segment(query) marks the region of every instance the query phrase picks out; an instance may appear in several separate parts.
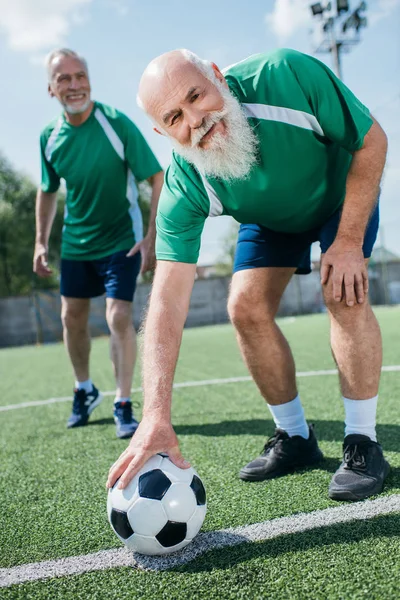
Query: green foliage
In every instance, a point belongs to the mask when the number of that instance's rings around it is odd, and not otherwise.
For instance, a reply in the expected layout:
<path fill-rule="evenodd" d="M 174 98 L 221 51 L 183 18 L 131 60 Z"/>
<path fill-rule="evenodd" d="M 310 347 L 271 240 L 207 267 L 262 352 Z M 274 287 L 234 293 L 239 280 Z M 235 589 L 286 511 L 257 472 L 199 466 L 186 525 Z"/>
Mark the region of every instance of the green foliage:
<path fill-rule="evenodd" d="M 53 277 L 48 280 L 39 279 L 32 273 L 32 264 L 35 236 L 35 206 L 36 188 L 33 182 L 26 176 L 13 169 L 4 156 L 0 155 L 0 296 L 20 295 L 29 293 L 33 286 L 42 289 L 57 286 L 57 268 Z M 63 212 L 63 201 L 58 203 L 58 207 L 50 243 L 50 263 L 57 265 L 59 258 Z"/>
<path fill-rule="evenodd" d="M 58 197 L 57 211 L 49 243 L 49 263 L 53 271 L 53 276 L 48 279 L 39 278 L 32 272 L 32 266 L 35 238 L 35 209 L 36 187 L 30 179 L 13 168 L 4 156 L 0 155 L 0 297 L 29 294 L 34 289 L 58 288 L 60 254 L 65 195 L 61 190 Z M 140 185 L 139 196 L 139 202 L 143 217 L 144 225 L 144 231 L 147 231 L 150 214 L 151 186 L 146 182 Z"/>

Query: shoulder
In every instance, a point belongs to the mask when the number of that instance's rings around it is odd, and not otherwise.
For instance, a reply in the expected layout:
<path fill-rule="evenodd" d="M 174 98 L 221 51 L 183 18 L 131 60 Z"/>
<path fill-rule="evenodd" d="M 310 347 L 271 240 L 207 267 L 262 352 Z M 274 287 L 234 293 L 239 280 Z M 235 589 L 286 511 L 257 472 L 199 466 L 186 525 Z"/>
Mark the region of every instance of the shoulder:
<path fill-rule="evenodd" d="M 259 85 L 270 80 L 276 82 L 277 78 L 281 81 L 293 77 L 292 65 L 303 62 L 306 58 L 306 55 L 294 50 L 286 48 L 282 48 L 266 53 L 255 54 L 243 60 L 224 69 L 223 73 L 227 81 L 231 91 L 235 93 L 240 101 L 248 101 L 253 96 Z"/>
<path fill-rule="evenodd" d="M 95 113 L 98 111 L 107 118 L 107 120 L 113 124 L 120 124 L 125 125 L 130 124 L 136 127 L 131 119 L 124 113 L 115 108 L 105 104 L 96 101 L 95 106 Z"/>
<path fill-rule="evenodd" d="M 51 136 L 54 131 L 60 126 L 60 122 L 62 122 L 62 117 L 61 115 L 57 117 L 56 117 L 45 126 L 42 130 L 40 134 L 40 138 L 43 142 L 47 142 L 47 141 Z"/>
<path fill-rule="evenodd" d="M 185 207 L 191 211 L 200 214 L 208 215 L 208 197 L 200 175 L 197 170 L 178 154 L 174 151 L 171 162 L 166 172 L 163 189 L 160 201 L 161 210 L 164 210 L 170 214 L 174 213 Z"/>

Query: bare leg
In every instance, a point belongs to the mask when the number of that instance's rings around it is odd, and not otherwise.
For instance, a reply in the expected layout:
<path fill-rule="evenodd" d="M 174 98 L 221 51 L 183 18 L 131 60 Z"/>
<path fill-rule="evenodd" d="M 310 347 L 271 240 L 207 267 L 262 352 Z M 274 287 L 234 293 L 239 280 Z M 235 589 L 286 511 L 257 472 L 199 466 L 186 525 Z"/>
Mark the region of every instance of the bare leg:
<path fill-rule="evenodd" d="M 131 393 L 132 377 L 137 354 L 136 341 L 136 334 L 132 320 L 132 303 L 125 301 L 111 298 L 107 298 L 107 309 L 106 313 L 107 321 L 111 333 L 110 342 L 110 352 L 113 365 L 117 388 L 116 397 L 130 397 Z"/>
<path fill-rule="evenodd" d="M 382 362 L 382 343 L 379 325 L 367 299 L 362 303 L 349 308 L 344 302 L 336 302 L 332 297 L 332 284 L 330 280 L 324 287 L 324 296 L 331 323 L 331 342 L 332 352 L 339 370 L 341 390 L 344 397 L 356 400 L 362 400 L 371 398 L 377 395 L 379 384 Z"/>
<path fill-rule="evenodd" d="M 238 342 L 245 361 L 262 395 L 270 405 L 279 405 L 292 401 L 297 395 L 297 390 L 295 378 L 295 365 L 289 345 L 275 321 L 276 315 L 282 295 L 294 272 L 295 268 L 260 268 L 240 271 L 233 275 L 230 296 L 228 306 L 229 315 L 236 329 Z"/>
<path fill-rule="evenodd" d="M 85 381 L 89 379 L 89 359 L 91 342 L 88 325 L 88 321 L 90 306 L 90 299 L 71 298 L 62 296 L 62 309 L 61 318 L 62 316 L 64 342 L 73 367 L 75 377 L 77 381 Z"/>

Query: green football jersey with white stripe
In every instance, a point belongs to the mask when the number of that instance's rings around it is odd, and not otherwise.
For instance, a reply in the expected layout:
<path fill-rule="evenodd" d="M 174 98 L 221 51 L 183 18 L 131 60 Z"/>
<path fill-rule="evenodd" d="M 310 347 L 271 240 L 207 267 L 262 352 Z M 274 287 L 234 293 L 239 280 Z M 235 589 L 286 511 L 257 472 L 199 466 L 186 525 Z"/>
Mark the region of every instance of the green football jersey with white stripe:
<path fill-rule="evenodd" d="M 67 191 L 61 257 L 74 260 L 95 260 L 131 247 L 143 238 L 143 224 L 138 202 L 137 182 L 147 179 L 162 169 L 139 130 L 129 118 L 115 109 L 94 101 L 93 109 L 88 119 L 81 126 L 71 126 L 62 115 L 46 127 L 41 135 L 42 191 L 53 192 L 58 190 L 61 178 L 65 180 Z"/>
<path fill-rule="evenodd" d="M 365 136 L 373 122 L 368 110 L 354 95 L 324 64 L 310 56 L 291 50 L 284 49 L 268 54 L 258 54 L 226 69 L 224 74 L 231 91 L 239 101 L 259 141 L 258 161 L 247 179 L 227 182 L 217 178 L 206 178 L 175 152 L 166 176 L 160 200 L 157 221 L 157 259 L 194 263 L 198 260 L 201 234 L 207 216 L 230 215 L 239 222 L 259 224 L 275 231 L 291 233 L 308 231 L 323 224 L 344 202 L 345 186 L 353 152 L 361 148 Z"/>

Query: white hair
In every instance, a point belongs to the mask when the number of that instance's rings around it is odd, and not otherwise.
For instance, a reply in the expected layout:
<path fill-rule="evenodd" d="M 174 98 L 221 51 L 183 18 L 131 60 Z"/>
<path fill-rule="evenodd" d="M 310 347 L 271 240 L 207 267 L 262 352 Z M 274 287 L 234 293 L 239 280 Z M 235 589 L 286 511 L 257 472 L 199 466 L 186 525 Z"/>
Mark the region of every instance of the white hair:
<path fill-rule="evenodd" d="M 49 53 L 47 57 L 45 62 L 48 76 L 48 80 L 51 84 L 52 78 L 52 63 L 56 58 L 61 57 L 70 57 L 75 59 L 79 61 L 83 66 L 88 75 L 88 67 L 86 59 L 73 50 L 66 48 L 58 48 Z"/>
<path fill-rule="evenodd" d="M 201 58 L 196 54 L 186 49 L 180 49 L 176 52 L 180 52 L 185 59 L 196 67 L 198 71 L 202 73 L 204 77 L 205 77 L 213 83 L 215 83 L 217 80 L 211 61 L 206 60 Z M 136 97 L 137 104 L 140 108 L 146 112 L 144 105 L 138 93 Z"/>

